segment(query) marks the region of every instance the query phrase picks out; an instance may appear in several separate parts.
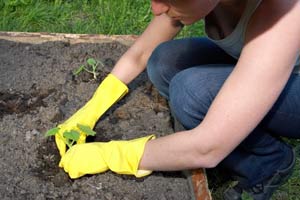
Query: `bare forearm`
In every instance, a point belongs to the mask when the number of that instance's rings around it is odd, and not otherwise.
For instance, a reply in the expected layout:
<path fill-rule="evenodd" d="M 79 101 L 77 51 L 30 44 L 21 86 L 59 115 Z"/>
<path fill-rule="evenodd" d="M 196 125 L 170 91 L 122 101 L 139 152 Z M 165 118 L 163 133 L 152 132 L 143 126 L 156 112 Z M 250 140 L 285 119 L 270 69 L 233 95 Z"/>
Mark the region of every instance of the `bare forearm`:
<path fill-rule="evenodd" d="M 208 144 L 204 135 L 201 141 L 197 139 L 200 135 L 193 130 L 185 131 L 179 132 L 163 137 L 150 141 L 146 144 L 144 153 L 138 169 L 158 170 L 163 171 L 168 171 L 188 169 L 203 167 L 208 168 L 213 167 L 215 162 L 213 158 L 213 154 L 210 151 L 211 144 L 207 145 Z"/>
<path fill-rule="evenodd" d="M 182 27 L 167 16 L 165 14 L 160 16 L 156 16 L 152 21 L 144 32 L 122 57 L 120 59 L 117 63 L 112 71 L 113 74 L 126 84 L 130 83 L 130 82 L 144 70 L 147 62 L 152 52 L 156 46 L 165 41 L 171 40 L 181 29 Z"/>
<path fill-rule="evenodd" d="M 129 49 L 120 59 L 115 66 L 111 72 L 113 74 L 120 80 L 124 83 L 127 84 L 128 84 L 141 73 L 145 69 L 147 60 L 143 59 L 138 59 L 138 56 L 133 55 L 130 51 Z"/>

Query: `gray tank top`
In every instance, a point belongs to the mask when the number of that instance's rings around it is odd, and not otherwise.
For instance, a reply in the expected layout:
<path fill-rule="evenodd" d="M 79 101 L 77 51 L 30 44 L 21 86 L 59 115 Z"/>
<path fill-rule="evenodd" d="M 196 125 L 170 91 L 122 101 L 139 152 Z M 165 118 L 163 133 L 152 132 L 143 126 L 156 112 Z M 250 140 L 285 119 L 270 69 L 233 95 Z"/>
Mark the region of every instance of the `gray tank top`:
<path fill-rule="evenodd" d="M 252 15 L 261 2 L 263 0 L 248 0 L 247 3 L 246 8 L 239 21 L 232 33 L 223 39 L 219 40 L 215 40 L 209 37 L 208 38 L 221 48 L 230 55 L 235 58 L 239 58 L 241 52 L 243 47 L 245 36 L 247 26 L 250 19 Z M 293 72 L 296 73 L 300 74 L 300 57 L 298 56 L 296 64 Z"/>

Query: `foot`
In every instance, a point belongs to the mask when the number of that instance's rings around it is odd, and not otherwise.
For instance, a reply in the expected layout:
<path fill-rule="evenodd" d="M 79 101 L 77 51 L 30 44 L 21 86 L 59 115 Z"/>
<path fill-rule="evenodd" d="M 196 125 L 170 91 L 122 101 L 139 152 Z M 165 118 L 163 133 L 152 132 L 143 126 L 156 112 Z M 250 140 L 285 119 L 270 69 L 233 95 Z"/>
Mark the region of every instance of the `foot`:
<path fill-rule="evenodd" d="M 289 165 L 289 166 L 284 169 L 277 170 L 272 176 L 263 182 L 256 185 L 250 188 L 242 188 L 238 185 L 228 189 L 225 191 L 223 196 L 224 200 L 239 200 L 243 199 L 241 198 L 243 191 L 245 191 L 255 200 L 269 200 L 276 189 L 277 189 L 284 183 L 288 180 L 292 173 L 295 164 L 296 158 L 295 153 L 293 150 L 292 161 Z"/>

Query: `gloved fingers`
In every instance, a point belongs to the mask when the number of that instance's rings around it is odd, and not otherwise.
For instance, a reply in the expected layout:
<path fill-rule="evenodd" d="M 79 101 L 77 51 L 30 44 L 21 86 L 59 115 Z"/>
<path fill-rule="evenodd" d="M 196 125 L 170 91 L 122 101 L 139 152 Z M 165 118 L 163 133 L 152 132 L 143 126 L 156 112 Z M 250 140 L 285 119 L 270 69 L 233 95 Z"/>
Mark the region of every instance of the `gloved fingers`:
<path fill-rule="evenodd" d="M 102 173 L 108 170 L 109 168 L 106 166 L 101 165 L 96 168 L 95 167 L 91 167 L 85 166 L 85 167 L 81 169 L 75 168 L 77 167 L 72 167 L 72 165 L 71 165 L 69 170 L 68 173 L 70 177 L 71 178 L 73 179 L 81 177 L 87 174 L 95 174 Z"/>
<path fill-rule="evenodd" d="M 72 162 L 75 163 L 74 160 L 76 152 L 76 147 L 78 146 L 74 145 L 72 148 L 67 151 L 65 155 L 63 155 L 59 163 L 59 167 L 63 168 L 66 173 L 69 173 L 72 168 Z"/>
<path fill-rule="evenodd" d="M 80 130 L 76 127 L 74 125 L 73 129 L 70 129 L 70 130 L 65 126 L 63 124 L 57 125 L 59 126 L 57 127 L 61 129 L 59 131 L 55 136 L 55 141 L 60 154 L 62 157 L 65 154 L 67 149 L 66 144 L 65 138 L 63 137 L 63 133 L 66 131 L 74 130 L 79 132 L 80 134 L 79 138 L 77 142 L 77 144 L 81 144 L 85 143 L 86 139 L 86 134 Z"/>
<path fill-rule="evenodd" d="M 73 152 L 71 151 L 72 149 L 73 148 L 69 149 L 66 153 L 67 154 L 64 154 L 61 158 L 60 162 L 59 163 L 59 167 L 64 168 L 67 173 L 68 171 L 68 167 L 70 162 L 70 158 L 72 157 Z"/>
<path fill-rule="evenodd" d="M 65 172 L 69 174 L 70 178 L 74 179 L 83 176 L 87 174 L 95 174 L 103 172 L 108 170 L 108 167 L 102 156 L 98 150 L 98 147 L 95 146 L 90 143 L 88 144 L 80 144 L 75 145 L 70 149 L 66 152 L 66 153 L 62 158 L 59 164 L 59 167 L 63 168 Z"/>
<path fill-rule="evenodd" d="M 61 133 L 59 133 L 55 135 L 55 141 L 60 154 L 62 156 L 65 154 L 66 150 L 66 145 Z"/>
<path fill-rule="evenodd" d="M 80 132 L 80 136 L 77 142 L 77 144 L 82 144 L 86 142 L 86 134 L 81 131 L 78 132 Z"/>

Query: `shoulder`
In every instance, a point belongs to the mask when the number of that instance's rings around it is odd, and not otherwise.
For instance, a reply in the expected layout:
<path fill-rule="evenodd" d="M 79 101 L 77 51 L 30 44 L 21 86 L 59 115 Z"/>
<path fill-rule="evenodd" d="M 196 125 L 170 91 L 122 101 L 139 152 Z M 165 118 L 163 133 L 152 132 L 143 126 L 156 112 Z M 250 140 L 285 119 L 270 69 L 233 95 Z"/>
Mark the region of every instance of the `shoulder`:
<path fill-rule="evenodd" d="M 282 16 L 282 14 L 285 14 L 293 10 L 293 8 L 298 8 L 299 9 L 300 0 L 284 0 L 286 1 L 278 0 L 261 0 L 261 2 L 256 11 L 254 16 L 260 17 L 267 16 L 275 17 Z"/>
<path fill-rule="evenodd" d="M 284 29 L 287 33 L 290 28 L 294 27 L 294 29 L 300 28 L 297 24 L 300 19 L 300 0 L 284 0 L 286 1 L 278 0 L 262 0 L 261 4 L 258 7 L 252 17 L 248 25 L 246 36 L 246 41 L 254 37 L 272 30 L 277 31 Z M 280 28 L 277 27 L 282 27 Z"/>
<path fill-rule="evenodd" d="M 282 76 L 288 74 L 292 71 L 299 53 L 300 47 L 300 28 L 299 24 L 300 16 L 300 0 L 262 0 L 262 2 L 253 15 L 248 25 L 243 48 L 241 53 L 240 60 L 249 65 L 249 60 L 254 63 L 255 66 L 260 66 L 260 70 L 269 73 L 264 73 L 264 76 L 269 76 L 271 81 L 279 80 L 279 77 L 289 77 L 287 76 Z"/>

